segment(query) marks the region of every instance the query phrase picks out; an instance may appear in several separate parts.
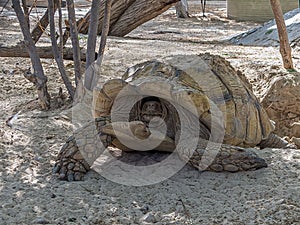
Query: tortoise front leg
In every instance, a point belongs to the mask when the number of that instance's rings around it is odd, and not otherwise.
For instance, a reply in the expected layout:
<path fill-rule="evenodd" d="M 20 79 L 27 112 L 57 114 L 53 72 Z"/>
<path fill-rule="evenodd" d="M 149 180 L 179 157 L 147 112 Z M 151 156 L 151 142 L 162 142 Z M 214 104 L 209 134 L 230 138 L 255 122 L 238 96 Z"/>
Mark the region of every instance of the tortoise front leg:
<path fill-rule="evenodd" d="M 193 153 L 187 150 L 183 150 L 179 153 L 181 157 L 191 165 L 196 168 L 203 171 L 204 170 L 210 171 L 219 172 L 225 171 L 234 172 L 259 169 L 268 166 L 264 159 L 260 158 L 257 154 L 249 149 L 245 149 L 240 147 L 227 145 L 223 144 L 210 143 L 208 148 L 207 145 L 208 141 L 201 140 L 201 142 Z"/>
<path fill-rule="evenodd" d="M 77 181 L 82 180 L 84 176 L 88 171 L 93 163 L 100 155 L 111 143 L 114 137 L 110 135 L 100 132 L 103 126 L 110 122 L 109 118 L 104 117 L 100 117 L 89 123 L 75 132 L 67 141 L 60 151 L 53 169 L 53 173 L 58 174 L 59 179 L 63 180 L 72 181 Z"/>

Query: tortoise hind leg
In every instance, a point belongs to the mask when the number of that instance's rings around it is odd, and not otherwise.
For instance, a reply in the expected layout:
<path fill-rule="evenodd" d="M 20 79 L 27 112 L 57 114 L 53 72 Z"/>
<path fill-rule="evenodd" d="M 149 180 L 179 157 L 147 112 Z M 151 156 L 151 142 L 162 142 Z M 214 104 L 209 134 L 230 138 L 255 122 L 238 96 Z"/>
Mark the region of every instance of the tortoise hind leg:
<path fill-rule="evenodd" d="M 261 149 L 269 147 L 270 148 L 298 148 L 294 145 L 289 143 L 282 138 L 278 136 L 275 134 L 271 133 L 266 140 L 261 141 L 261 143 L 259 145 Z"/>
<path fill-rule="evenodd" d="M 259 158 L 257 154 L 249 149 L 242 148 L 223 144 L 210 143 L 207 148 L 207 141 L 201 141 L 196 150 L 191 154 L 187 151 L 180 152 L 181 157 L 191 165 L 202 171 L 204 170 L 218 172 L 226 171 L 230 172 L 234 172 L 259 169 L 268 166 L 264 159 Z"/>
<path fill-rule="evenodd" d="M 59 179 L 63 180 L 72 181 L 76 181 L 83 180 L 84 175 L 90 170 L 90 167 L 93 163 L 100 155 L 111 142 L 113 138 L 109 135 L 100 133 L 101 128 L 109 122 L 108 118 L 102 118 L 98 118 L 94 121 L 89 123 L 85 126 L 76 131 L 71 137 L 69 137 L 65 144 L 60 151 L 53 169 L 53 173 L 58 175 Z"/>

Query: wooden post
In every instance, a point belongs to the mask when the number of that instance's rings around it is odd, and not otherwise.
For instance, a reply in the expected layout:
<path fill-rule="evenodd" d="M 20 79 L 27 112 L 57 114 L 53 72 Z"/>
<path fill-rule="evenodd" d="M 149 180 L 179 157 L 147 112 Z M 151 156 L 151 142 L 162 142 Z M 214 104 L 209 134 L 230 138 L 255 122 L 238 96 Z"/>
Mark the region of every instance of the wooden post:
<path fill-rule="evenodd" d="M 280 2 L 279 0 L 270 0 L 271 5 L 276 23 L 277 27 L 280 44 L 280 51 L 283 61 L 284 68 L 288 69 L 292 69 L 294 68 L 292 60 L 291 49 L 288 38 L 285 22 L 282 11 L 281 7 Z"/>

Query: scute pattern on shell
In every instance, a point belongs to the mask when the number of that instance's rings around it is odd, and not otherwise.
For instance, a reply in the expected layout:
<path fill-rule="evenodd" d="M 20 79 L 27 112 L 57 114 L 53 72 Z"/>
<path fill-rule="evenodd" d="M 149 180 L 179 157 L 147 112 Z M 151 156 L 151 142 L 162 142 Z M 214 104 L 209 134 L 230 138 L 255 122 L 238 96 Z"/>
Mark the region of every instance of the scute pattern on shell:
<path fill-rule="evenodd" d="M 201 121 L 209 128 L 216 127 L 219 129 L 225 129 L 225 135 L 223 143 L 237 146 L 250 147 L 255 146 L 268 137 L 274 128 L 265 111 L 260 105 L 257 99 L 252 92 L 232 66 L 223 57 L 207 54 L 199 55 L 178 55 L 167 57 L 161 62 L 154 60 L 138 64 L 128 69 L 121 79 L 113 79 L 105 83 L 101 88 L 101 92 L 94 92 L 94 113 L 95 117 L 105 116 L 110 114 L 111 108 L 116 97 L 121 90 L 129 85 L 133 89 L 142 89 L 143 85 L 147 83 L 147 87 L 166 96 L 172 96 L 173 100 L 179 102 L 188 109 L 187 100 L 182 97 L 181 93 L 186 92 L 197 110 L 197 115 Z M 211 117 L 216 105 L 223 115 Z M 158 80 L 161 86 L 157 85 Z"/>

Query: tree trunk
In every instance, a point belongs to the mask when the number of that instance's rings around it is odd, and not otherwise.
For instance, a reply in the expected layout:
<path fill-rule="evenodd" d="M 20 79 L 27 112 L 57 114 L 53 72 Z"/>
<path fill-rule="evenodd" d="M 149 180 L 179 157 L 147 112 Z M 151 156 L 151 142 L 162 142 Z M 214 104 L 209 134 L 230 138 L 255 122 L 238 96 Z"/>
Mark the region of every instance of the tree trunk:
<path fill-rule="evenodd" d="M 25 45 L 21 44 L 13 46 L 2 46 L 0 43 L 0 57 L 23 57 L 27 58 L 31 57 L 27 50 Z M 36 47 L 36 49 L 37 53 L 40 58 L 54 58 L 52 50 L 52 46 L 48 46 L 44 47 Z M 73 60 L 73 49 L 71 48 L 66 48 L 66 46 L 63 50 L 63 58 L 66 60 Z M 85 61 L 86 57 L 86 53 L 80 52 L 80 59 L 81 61 Z"/>
<path fill-rule="evenodd" d="M 285 22 L 282 11 L 281 7 L 280 2 L 279 0 L 270 0 L 271 5 L 275 19 L 277 27 L 280 44 L 280 51 L 283 61 L 284 68 L 288 69 L 292 69 L 294 68 L 292 60 L 291 49 L 288 38 Z"/>
<path fill-rule="evenodd" d="M 43 68 L 39 57 L 36 48 L 35 44 L 32 39 L 31 36 L 27 22 L 23 12 L 21 8 L 19 0 L 12 0 L 13 6 L 20 24 L 21 29 L 24 37 L 25 46 L 26 46 L 31 59 L 32 64 L 34 71 L 33 78 L 32 82 L 35 84 L 39 98 L 39 99 L 42 109 L 49 109 L 50 107 L 50 96 L 47 90 L 47 78 L 44 74 Z M 22 49 L 18 49 L 19 52 Z"/>
<path fill-rule="evenodd" d="M 140 25 L 154 18 L 167 10 L 177 2 L 180 0 L 129 0 L 125 1 L 119 0 L 112 0 L 112 4 L 110 24 L 109 36 L 117 36 L 121 37 L 124 36 Z M 79 27 L 79 33 L 87 34 L 89 25 L 90 17 L 91 13 L 89 11 L 82 20 L 86 21 Z M 104 6 L 105 0 L 100 0 L 100 7 L 98 29 L 98 34 L 101 34 L 104 14 Z"/>
<path fill-rule="evenodd" d="M 188 5 L 187 0 L 182 0 L 175 5 L 177 18 L 188 18 L 190 17 L 188 11 Z"/>

